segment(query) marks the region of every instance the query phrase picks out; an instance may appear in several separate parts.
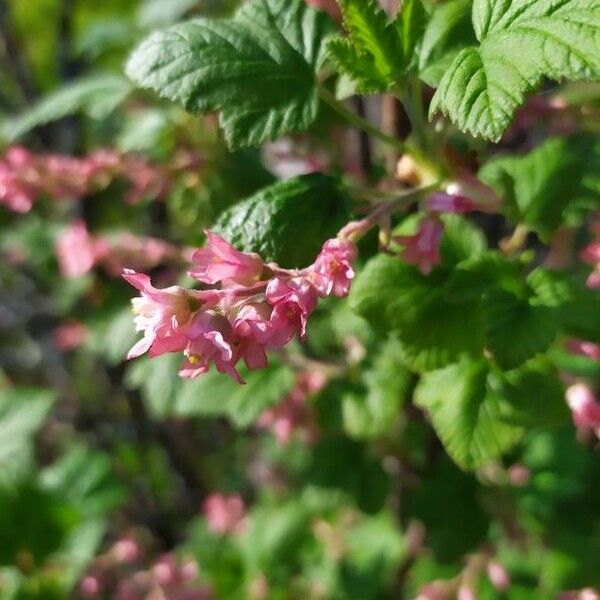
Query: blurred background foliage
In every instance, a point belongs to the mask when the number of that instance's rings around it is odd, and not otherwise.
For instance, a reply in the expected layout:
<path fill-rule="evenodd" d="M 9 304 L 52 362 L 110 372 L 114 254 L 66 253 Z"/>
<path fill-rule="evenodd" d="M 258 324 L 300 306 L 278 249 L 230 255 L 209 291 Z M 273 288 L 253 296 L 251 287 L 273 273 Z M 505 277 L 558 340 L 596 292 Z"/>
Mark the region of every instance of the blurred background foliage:
<path fill-rule="evenodd" d="M 325 303 L 313 319 L 305 349 L 291 348 L 285 360 L 274 359 L 268 371 L 250 375 L 243 389 L 215 373 L 191 382 L 176 378 L 178 358 L 170 355 L 126 364 L 123 359 L 134 340 L 127 285 L 100 265 L 79 278 L 63 278 L 55 252 L 56 241 L 74 219 L 84 219 L 91 234 L 111 237 L 126 232 L 167 240 L 181 248 L 202 244 L 203 232 L 224 209 L 309 160 L 324 160 L 330 173 L 349 169 L 335 118 L 325 110 L 311 131 L 286 144 L 230 153 L 225 149 L 213 117 L 198 118 L 133 88 L 121 72 L 128 51 L 149 31 L 194 15 L 227 15 L 235 8 L 235 0 L 0 0 L 0 139 L 6 147 L 19 141 L 35 152 L 82 156 L 104 147 L 141 156 L 151 165 L 168 165 L 168 191 L 159 199 L 150 193 L 134 204 L 124 201 L 127 187 L 118 177 L 75 202 L 42 197 L 27 215 L 0 209 L 0 595 L 1 599 L 132 598 L 203 599 L 354 599 L 413 598 L 424 585 L 438 579 L 450 580 L 469 567 L 479 582 L 479 598 L 552 598 L 561 590 L 600 585 L 600 464 L 596 455 L 577 441 L 571 425 L 529 433 L 508 457 L 474 473 L 464 473 L 448 458 L 422 413 L 409 400 L 416 381 L 399 360 L 394 338 L 387 341 L 344 303 Z M 285 445 L 256 421 L 296 387 L 298 367 L 309 371 L 313 357 L 332 366 L 329 382 L 308 394 L 309 421 L 320 430 L 316 442 L 303 426 Z M 219 528 L 206 503 L 215 493 L 242 500 L 244 509 L 222 509 L 233 521 Z M 481 566 L 493 557 L 509 570 L 513 585 L 503 592 L 491 585 Z M 151 272 L 158 280 L 173 281 L 183 269 L 159 263 Z M 372 179 L 384 172 L 385 157 L 375 156 Z M 597 363 L 579 364 L 588 377 L 600 376 Z M 376 249 L 373 238 L 365 243 L 366 255 Z"/>

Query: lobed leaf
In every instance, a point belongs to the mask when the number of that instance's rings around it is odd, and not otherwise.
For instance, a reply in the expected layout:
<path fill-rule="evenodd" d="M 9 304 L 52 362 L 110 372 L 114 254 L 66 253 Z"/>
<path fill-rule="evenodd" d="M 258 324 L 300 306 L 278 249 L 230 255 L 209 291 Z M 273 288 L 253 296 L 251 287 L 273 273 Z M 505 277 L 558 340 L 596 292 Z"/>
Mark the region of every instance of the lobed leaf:
<path fill-rule="evenodd" d="M 128 76 L 142 87 L 152 89 L 164 98 L 181 103 L 189 112 L 202 113 L 218 110 L 220 123 L 230 147 L 256 145 L 287 133 L 306 129 L 316 119 L 319 103 L 315 76 L 324 61 L 323 41 L 333 29 L 333 23 L 326 13 L 312 9 L 300 0 L 253 0 L 241 7 L 232 19 L 196 19 L 155 33 L 140 44 L 130 57 L 126 68 Z"/>
<path fill-rule="evenodd" d="M 525 96 L 536 89 L 544 77 L 559 81 L 564 78 L 573 80 L 590 79 L 600 76 L 600 2 L 596 0 L 533 0 L 525 4 L 519 0 L 475 0 L 473 6 L 473 23 L 480 45 L 463 49 L 455 58 L 441 80 L 430 107 L 430 116 L 441 110 L 463 131 L 494 141 L 499 140 Z"/>

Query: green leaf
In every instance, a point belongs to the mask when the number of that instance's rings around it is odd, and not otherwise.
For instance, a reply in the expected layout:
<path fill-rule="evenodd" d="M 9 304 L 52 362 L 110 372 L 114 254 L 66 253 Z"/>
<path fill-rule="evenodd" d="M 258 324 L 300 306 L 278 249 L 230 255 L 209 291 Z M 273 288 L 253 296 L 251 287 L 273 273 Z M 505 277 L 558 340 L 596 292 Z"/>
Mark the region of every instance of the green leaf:
<path fill-rule="evenodd" d="M 124 78 L 117 75 L 100 75 L 96 74 L 79 80 L 61 88 L 45 97 L 37 104 L 23 113 L 6 120 L 3 127 L 2 135 L 9 141 L 15 140 L 39 126 L 82 111 L 92 118 L 100 120 L 105 118 L 125 100 L 131 92 L 133 86 Z"/>
<path fill-rule="evenodd" d="M 537 268 L 529 276 L 527 282 L 535 292 L 541 303 L 556 308 L 559 314 L 561 328 L 567 334 L 600 344 L 600 312 L 598 308 L 600 301 L 600 293 L 596 290 L 589 290 L 584 283 L 576 280 L 568 273 L 541 268 Z"/>
<path fill-rule="evenodd" d="M 393 21 L 389 21 L 386 14 L 379 6 L 375 0 L 339 0 L 344 25 L 349 37 L 332 39 L 327 45 L 328 53 L 343 73 L 351 77 L 360 93 L 374 93 L 388 90 L 400 83 L 415 57 L 415 50 L 421 39 L 427 18 L 427 14 L 420 0 L 407 0 L 403 2 L 401 10 Z"/>
<path fill-rule="evenodd" d="M 128 76 L 142 87 L 152 89 L 164 98 L 181 103 L 191 112 L 202 113 L 218 110 L 220 123 L 230 147 L 257 145 L 266 140 L 276 138 L 286 133 L 307 129 L 316 118 L 319 104 L 316 76 L 324 60 L 323 41 L 333 28 L 332 22 L 325 12 L 313 10 L 300 0 L 253 0 L 241 7 L 233 19 L 196 19 L 153 34 L 139 45 L 130 57 L 126 68 Z"/>
<path fill-rule="evenodd" d="M 464 49 L 457 55 L 442 79 L 431 104 L 430 116 L 441 110 L 463 131 L 494 141 L 500 139 L 526 95 L 536 89 L 545 77 L 558 81 L 565 78 L 570 80 L 591 79 L 600 76 L 600 10 L 596 0 L 530 0 L 525 6 L 521 0 L 475 0 L 473 6 L 473 22 L 479 45 Z"/>
<path fill-rule="evenodd" d="M 351 437 L 368 439 L 380 437 L 390 433 L 398 418 L 400 410 L 412 378 L 402 363 L 402 349 L 397 340 L 391 337 L 385 344 L 375 359 L 372 368 L 364 373 L 364 379 L 366 390 L 365 394 L 349 394 L 343 398 L 343 407 L 344 428 Z"/>
<path fill-rule="evenodd" d="M 472 0 L 453 0 L 435 7 L 427 25 L 422 41 L 419 58 L 419 75 L 428 85 L 437 86 L 448 68 L 458 53 L 463 49 L 476 43 L 477 39 L 472 25 L 471 14 Z"/>
<path fill-rule="evenodd" d="M 426 410 L 430 416 L 433 425 L 447 452 L 458 465 L 465 469 L 474 469 L 499 456 L 510 449 L 520 438 L 523 432 L 521 428 L 503 422 L 500 402 L 496 394 L 491 392 L 488 380 L 488 367 L 484 361 L 464 361 L 424 375 L 416 389 L 414 399 L 416 405 Z"/>
<path fill-rule="evenodd" d="M 50 411 L 55 399 L 55 393 L 48 390 L 29 388 L 12 388 L 0 391 L 0 479 L 11 479 L 26 476 L 26 470 L 32 458 L 32 440 L 34 435 L 44 422 Z"/>
<path fill-rule="evenodd" d="M 535 299 L 527 298 L 520 298 L 509 292 L 500 289 L 489 292 L 485 299 L 486 325 L 486 332 L 488 347 L 498 364 L 504 369 L 511 369 L 517 367 L 528 359 L 548 349 L 558 334 L 560 327 L 559 314 L 555 307 L 534 304 Z"/>
<path fill-rule="evenodd" d="M 497 395 L 500 401 L 500 410 L 503 420 L 516 425 L 528 427 L 545 427 L 565 425 L 570 422 L 570 412 L 564 399 L 565 390 L 557 369 L 543 356 L 530 361 L 521 367 L 510 372 L 502 374 L 490 374 L 490 387 Z"/>
<path fill-rule="evenodd" d="M 547 240 L 564 220 L 571 206 L 583 203 L 588 204 L 590 209 L 600 207 L 600 185 L 598 174 L 600 167 L 600 141 L 594 136 L 578 135 L 567 138 L 554 138 L 547 141 L 526 155 L 510 155 L 493 159 L 484 165 L 479 173 L 479 177 L 498 192 L 505 199 L 506 213 L 514 223 L 522 222 L 526 224 Z"/>
<path fill-rule="evenodd" d="M 444 285 L 448 274 L 439 269 L 425 277 L 415 268 L 402 262 L 400 258 L 380 255 L 369 261 L 354 283 L 349 298 L 351 308 L 369 321 L 382 332 L 394 331 L 401 343 L 405 363 L 413 370 L 422 371 L 436 369 L 457 361 L 464 354 L 474 356 L 482 355 L 484 342 L 483 335 L 483 316 L 479 301 L 451 302 L 444 297 Z"/>
<path fill-rule="evenodd" d="M 493 286 L 510 287 L 517 280 L 520 268 L 519 264 L 508 260 L 497 251 L 489 251 L 484 254 L 467 259 L 459 263 L 450 275 L 444 289 L 445 297 L 450 300 L 459 302 L 479 298 Z"/>
<path fill-rule="evenodd" d="M 233 206 L 222 214 L 212 229 L 221 235 L 240 250 L 259 253 L 265 261 L 274 261 L 286 268 L 304 267 L 312 263 L 326 240 L 336 235 L 338 231 L 350 219 L 350 201 L 336 179 L 320 174 L 310 174 L 277 183 L 262 190 L 250 198 Z"/>

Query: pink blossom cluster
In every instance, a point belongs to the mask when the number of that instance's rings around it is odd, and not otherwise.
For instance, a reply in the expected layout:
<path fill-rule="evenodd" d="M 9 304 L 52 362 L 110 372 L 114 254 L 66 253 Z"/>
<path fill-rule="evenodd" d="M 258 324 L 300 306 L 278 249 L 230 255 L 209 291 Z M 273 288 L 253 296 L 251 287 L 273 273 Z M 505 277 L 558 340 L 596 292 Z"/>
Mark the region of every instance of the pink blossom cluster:
<path fill-rule="evenodd" d="M 114 150 L 101 149 L 83 157 L 75 157 L 58 154 L 36 154 L 20 146 L 14 146 L 7 149 L 0 161 L 0 203 L 12 212 L 28 212 L 39 197 L 48 197 L 54 199 L 75 199 L 105 188 L 117 178 L 128 182 L 130 189 L 127 194 L 127 201 L 134 203 L 146 197 L 157 198 L 163 196 L 170 184 L 170 174 L 168 169 L 150 164 L 141 157 L 131 154 L 124 154 Z"/>
<path fill-rule="evenodd" d="M 131 571 L 131 564 L 139 558 L 139 550 L 135 542 L 118 542 L 109 552 L 97 558 L 93 567 L 81 580 L 78 587 L 79 596 L 86 600 L 93 600 L 108 597 L 118 600 L 198 600 L 211 600 L 213 596 L 209 588 L 198 582 L 199 567 L 195 560 L 191 559 L 180 561 L 172 554 L 166 554 L 158 558 L 150 568 Z"/>
<path fill-rule="evenodd" d="M 284 269 L 273 263 L 265 264 L 258 254 L 239 252 L 220 236 L 207 231 L 207 245 L 193 253 L 190 276 L 211 288 L 200 290 L 188 290 L 178 286 L 162 289 L 153 288 L 149 276 L 129 269 L 124 270 L 123 277 L 142 294 L 133 300 L 136 329 L 144 334 L 129 352 L 128 358 L 135 358 L 147 352 L 154 357 L 170 352 L 183 352 L 184 359 L 180 372 L 181 377 L 194 378 L 207 372 L 212 364 L 220 372 L 229 374 L 236 382 L 244 383 L 235 366 L 242 359 L 250 370 L 265 368 L 267 364 L 267 350 L 284 347 L 297 335 L 304 339 L 309 316 L 316 308 L 318 299 L 332 294 L 339 297 L 347 296 L 354 273 L 352 265 L 358 253 L 354 243 L 339 237 L 327 241 L 313 264 L 301 270 Z"/>
<path fill-rule="evenodd" d="M 91 600 L 110 597 L 119 600 L 183 600 L 208 600 L 213 597 L 207 587 L 198 583 L 199 567 L 195 560 L 189 558 L 180 561 L 172 554 L 162 555 L 151 564 L 149 568 L 141 566 L 146 552 L 135 535 L 128 533 L 115 542 L 107 551 L 95 558 L 89 570 L 79 582 L 78 594 L 82 599 Z"/>
<path fill-rule="evenodd" d="M 326 377 L 317 371 L 299 373 L 294 387 L 277 405 L 264 411 L 258 421 L 257 426 L 270 430 L 280 445 L 284 446 L 288 444 L 295 433 L 299 433 L 308 443 L 316 441 L 318 434 L 314 411 L 309 403 L 309 397 L 323 389 L 327 381 Z"/>
<path fill-rule="evenodd" d="M 148 269 L 167 262 L 179 262 L 187 255 L 173 245 L 155 238 L 137 236 L 128 232 L 110 236 L 94 235 L 90 234 L 84 221 L 79 218 L 62 232 L 55 244 L 55 250 L 61 273 L 65 278 L 75 278 L 83 276 L 97 266 L 101 266 L 112 276 L 116 277 L 120 275 L 125 267 L 133 267 L 143 269 Z"/>
<path fill-rule="evenodd" d="M 243 499 L 238 494 L 226 495 L 219 493 L 213 493 L 204 500 L 202 507 L 202 511 L 206 520 L 209 530 L 219 536 L 240 533 L 243 529 L 245 524 L 246 508 Z"/>
<path fill-rule="evenodd" d="M 79 321 L 70 320 L 62 323 L 53 330 L 52 335 L 52 339 L 56 347 L 64 351 L 72 350 L 80 346 L 87 338 L 89 334 L 89 331 L 85 324 Z"/>
<path fill-rule="evenodd" d="M 566 400 L 572 414 L 573 423 L 582 434 L 586 435 L 592 432 L 600 439 L 600 402 L 596 396 L 593 389 L 587 384 L 583 383 L 575 383 L 568 388 L 566 392 Z"/>

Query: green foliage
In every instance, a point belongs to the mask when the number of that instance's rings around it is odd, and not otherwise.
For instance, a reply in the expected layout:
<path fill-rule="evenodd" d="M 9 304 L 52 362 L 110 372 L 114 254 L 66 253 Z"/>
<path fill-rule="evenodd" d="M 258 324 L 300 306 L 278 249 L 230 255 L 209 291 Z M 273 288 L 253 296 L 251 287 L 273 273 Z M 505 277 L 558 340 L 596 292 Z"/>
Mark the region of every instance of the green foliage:
<path fill-rule="evenodd" d="M 326 240 L 334 236 L 350 217 L 350 200 L 336 179 L 322 174 L 310 174 L 277 183 L 262 190 L 253 196 L 225 211 L 213 226 L 213 230 L 221 235 L 240 250 L 259 253 L 264 260 L 273 261 L 287 268 L 304 267 L 312 263 Z"/>
<path fill-rule="evenodd" d="M 501 455 L 513 447 L 523 434 L 523 430 L 519 427 L 503 422 L 501 418 L 501 402 L 490 385 L 488 367 L 484 361 L 464 361 L 424 375 L 416 388 L 414 399 L 416 405 L 426 410 L 430 416 L 433 424 L 448 453 L 458 465 L 466 469 L 476 468 Z"/>
<path fill-rule="evenodd" d="M 350 436 L 365 439 L 381 437 L 392 433 L 394 425 L 398 418 L 398 413 L 406 398 L 406 394 L 411 381 L 411 376 L 404 366 L 402 360 L 402 348 L 396 339 L 391 337 L 383 346 L 373 362 L 372 368 L 364 373 L 365 393 L 351 393 L 343 398 L 343 407 L 344 427 Z"/>
<path fill-rule="evenodd" d="M 254 0 L 241 8 L 232 19 L 197 19 L 153 34 L 134 51 L 127 64 L 127 74 L 142 87 L 153 89 L 162 97 L 181 103 L 191 112 L 200 113 L 219 110 L 221 125 L 230 148 L 257 144 L 287 133 L 306 129 L 316 118 L 319 104 L 316 76 L 324 61 L 323 41 L 331 30 L 331 22 L 325 13 L 311 9 L 300 0 Z"/>
<path fill-rule="evenodd" d="M 415 52 L 421 38 L 427 18 L 427 14 L 420 0 L 408 0 L 402 4 L 401 10 L 393 21 L 389 21 L 384 11 L 380 8 L 375 0 L 340 0 L 339 4 L 342 11 L 344 25 L 349 37 L 332 39 L 327 46 L 330 55 L 341 71 L 352 79 L 360 93 L 374 93 L 388 90 L 400 84 L 415 58 Z"/>
<path fill-rule="evenodd" d="M 473 45 L 477 41 L 473 27 L 471 17 L 472 0 L 452 0 L 436 6 L 432 13 L 424 33 L 419 58 L 419 75 L 427 83 L 435 87 L 439 84 L 445 72 L 449 68 L 455 57 L 464 47 Z"/>
<path fill-rule="evenodd" d="M 434 270 L 431 275 L 424 276 L 414 267 L 403 262 L 400 258 L 381 255 L 370 260 L 354 282 L 349 301 L 352 308 L 381 331 L 393 330 L 401 343 L 403 358 L 408 367 L 417 371 L 433 370 L 455 362 L 463 355 L 479 356 L 483 351 L 483 312 L 478 298 L 455 302 L 446 298 L 443 287 L 448 278 L 448 267 L 470 256 L 476 256 L 484 251 L 485 242 L 478 231 L 459 218 L 449 218 L 441 248 L 443 266 Z"/>
<path fill-rule="evenodd" d="M 598 170 L 600 166 L 600 145 L 597 139 L 588 134 L 550 139 L 526 155 L 512 155 L 495 158 L 484 165 L 479 174 L 480 178 L 495 189 L 507 203 L 506 213 L 515 222 L 524 222 L 547 241 L 562 222 L 575 212 L 579 205 L 592 209 L 600 206 L 600 182 L 598 178 Z"/>
<path fill-rule="evenodd" d="M 92 118 L 100 120 L 105 118 L 119 106 L 128 97 L 132 90 L 131 84 L 122 76 L 112 74 L 100 75 L 95 75 L 83 78 L 48 95 L 31 108 L 3 123 L 2 137 L 9 141 L 15 140 L 39 126 L 55 121 L 67 116 L 81 112 Z"/>
<path fill-rule="evenodd" d="M 33 461 L 33 437 L 45 420 L 52 407 L 56 395 L 50 390 L 21 387 L 17 389 L 0 390 L 0 480 L 8 483 L 26 476 Z"/>
<path fill-rule="evenodd" d="M 558 333 L 560 325 L 558 318 L 558 311 L 553 307 L 535 304 L 535 298 L 520 298 L 509 292 L 502 290 L 495 290 L 487 294 L 485 301 L 486 321 L 486 335 L 489 349 L 497 362 L 503 369 L 510 369 L 518 366 L 530 358 L 548 349 Z"/>
<path fill-rule="evenodd" d="M 442 110 L 462 131 L 493 141 L 499 140 L 526 95 L 536 89 L 545 77 L 559 81 L 565 78 L 573 80 L 594 78 L 600 75 L 600 12 L 596 0 L 536 0 L 524 6 L 517 0 L 504 0 L 498 3 L 487 0 L 475 0 L 473 4 L 473 22 L 479 45 L 461 50 L 443 76 L 430 107 L 430 115 Z"/>

